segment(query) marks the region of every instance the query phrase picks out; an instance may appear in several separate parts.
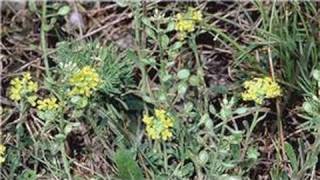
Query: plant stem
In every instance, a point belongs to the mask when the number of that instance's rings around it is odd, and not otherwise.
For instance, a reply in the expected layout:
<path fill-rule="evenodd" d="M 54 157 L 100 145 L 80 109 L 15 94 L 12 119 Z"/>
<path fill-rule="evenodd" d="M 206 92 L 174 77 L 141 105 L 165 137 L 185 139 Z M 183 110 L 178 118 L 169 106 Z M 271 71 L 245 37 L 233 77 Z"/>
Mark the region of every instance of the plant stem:
<path fill-rule="evenodd" d="M 45 32 L 46 22 L 46 0 L 44 0 L 42 4 L 42 8 L 41 21 L 41 30 L 40 34 L 41 38 L 41 47 L 43 54 L 45 69 L 47 77 L 51 77 L 50 71 L 49 70 L 49 66 L 47 54 L 47 49 L 46 36 Z"/>
<path fill-rule="evenodd" d="M 66 154 L 65 150 L 64 143 L 61 143 L 60 148 L 61 155 L 63 160 L 63 164 L 65 171 L 67 174 L 69 180 L 72 180 L 72 177 L 69 170 L 70 170 L 69 164 Z"/>
<path fill-rule="evenodd" d="M 278 97 L 276 100 L 277 122 L 277 125 L 279 133 L 280 148 L 282 159 L 285 159 L 284 142 L 283 128 L 282 124 L 281 111 L 280 104 L 280 100 Z M 272 57 L 271 48 L 269 45 L 268 50 L 268 56 L 270 72 L 273 80 L 275 80 L 275 76 L 273 62 Z M 273 28 L 272 23 L 273 23 L 273 19 L 275 11 L 275 3 L 273 3 L 270 20 L 269 29 L 268 28 L 269 33 L 272 33 Z M 270 38 L 269 37 L 268 42 L 270 42 Z"/>
<path fill-rule="evenodd" d="M 279 133 L 279 137 L 280 147 L 282 155 L 282 159 L 285 159 L 284 141 L 283 128 L 281 114 L 280 101 L 279 97 L 278 99 L 277 97 L 276 102 L 277 120 L 277 125 Z M 272 57 L 271 53 L 271 49 L 272 48 L 268 47 L 269 65 L 272 78 L 275 82 L 275 75 L 274 70 Z"/>
<path fill-rule="evenodd" d="M 168 170 L 168 160 L 167 157 L 168 159 L 167 154 L 166 146 L 165 142 L 162 142 L 164 157 L 164 166 L 166 173 Z"/>

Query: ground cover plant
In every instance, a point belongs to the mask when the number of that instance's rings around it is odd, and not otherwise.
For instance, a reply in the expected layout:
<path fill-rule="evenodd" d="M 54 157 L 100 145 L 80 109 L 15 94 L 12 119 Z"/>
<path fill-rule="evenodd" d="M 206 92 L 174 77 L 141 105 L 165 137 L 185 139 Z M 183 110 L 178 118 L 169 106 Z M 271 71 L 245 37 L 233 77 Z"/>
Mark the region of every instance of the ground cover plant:
<path fill-rule="evenodd" d="M 225 180 L 268 179 L 277 180 L 320 179 L 320 166 L 318 158 L 320 151 L 320 65 L 318 60 L 320 56 L 320 14 L 318 2 L 226 1 L 132 1 L 120 0 L 112 2 L 102 1 L 29 1 L 1 2 L 1 86 L 0 155 L 1 179 L 33 180 L 38 179 L 121 179 L 126 180 L 159 179 L 210 179 Z"/>

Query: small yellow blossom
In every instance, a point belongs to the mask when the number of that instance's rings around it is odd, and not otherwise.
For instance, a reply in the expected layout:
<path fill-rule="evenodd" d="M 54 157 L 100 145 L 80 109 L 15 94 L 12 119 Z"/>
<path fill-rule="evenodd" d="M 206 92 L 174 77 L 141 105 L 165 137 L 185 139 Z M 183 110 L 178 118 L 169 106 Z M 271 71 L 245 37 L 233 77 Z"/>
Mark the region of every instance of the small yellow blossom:
<path fill-rule="evenodd" d="M 72 75 L 72 76 L 69 80 L 69 82 L 72 87 L 72 88 L 69 94 L 70 96 L 79 95 L 83 95 L 89 97 L 97 88 L 101 81 L 99 76 L 97 72 L 92 68 L 88 66 L 86 66 L 80 70 Z"/>
<path fill-rule="evenodd" d="M 169 139 L 173 136 L 172 130 L 173 124 L 173 120 L 168 114 L 165 110 L 161 109 L 155 109 L 155 116 L 152 116 L 144 115 L 143 120 L 146 126 L 146 132 L 149 138 L 154 139 L 152 140 L 157 140 L 161 139 L 165 141 Z"/>
<path fill-rule="evenodd" d="M 197 10 L 199 11 L 192 10 L 192 20 L 197 21 L 195 22 L 199 22 L 203 20 L 202 14 L 201 11 Z"/>
<path fill-rule="evenodd" d="M 31 80 L 31 76 L 30 72 L 26 72 L 23 76 L 23 79 L 22 80 L 26 82 L 30 80 Z"/>
<path fill-rule="evenodd" d="M 57 99 L 54 97 L 49 97 L 51 98 L 46 98 L 42 100 L 38 100 L 37 103 L 38 104 L 37 109 L 40 110 L 46 111 L 47 110 L 55 110 L 60 106 L 57 103 Z"/>
<path fill-rule="evenodd" d="M 192 32 L 195 30 L 197 23 L 198 23 L 202 21 L 202 15 L 201 11 L 197 11 L 193 8 L 189 8 L 187 12 L 183 14 L 179 13 L 176 15 L 175 20 L 176 21 L 175 28 L 177 32 L 178 30 L 178 37 L 181 41 L 182 40 L 188 35 L 186 34 Z"/>
<path fill-rule="evenodd" d="M 27 86 L 27 90 L 31 92 L 36 92 L 38 89 L 38 84 L 37 83 L 32 81 L 28 81 Z"/>
<path fill-rule="evenodd" d="M 147 125 L 151 125 L 154 118 L 146 115 L 143 117 L 143 122 Z"/>
<path fill-rule="evenodd" d="M 32 79 L 30 74 L 31 73 L 27 72 L 22 76 L 22 78 L 17 77 L 10 81 L 9 98 L 14 101 L 17 102 L 19 102 L 22 98 L 26 98 L 29 103 L 33 106 L 36 104 L 34 103 L 37 97 L 36 98 L 35 94 L 38 90 L 38 83 L 34 81 L 30 80 Z"/>
<path fill-rule="evenodd" d="M 165 141 L 172 137 L 173 136 L 172 132 L 168 129 L 164 129 L 161 133 L 162 139 Z"/>
<path fill-rule="evenodd" d="M 278 97 L 282 95 L 282 91 L 280 87 L 277 82 L 273 81 L 270 77 L 265 77 L 263 78 L 254 78 L 253 80 L 247 81 L 244 82 L 244 88 L 246 89 L 241 95 L 243 100 L 248 101 L 254 101 L 258 104 L 262 104 L 265 98 L 273 98 Z"/>
<path fill-rule="evenodd" d="M 0 144 L 0 166 L 3 162 L 4 164 L 5 159 L 5 155 L 6 147 L 2 144 Z"/>

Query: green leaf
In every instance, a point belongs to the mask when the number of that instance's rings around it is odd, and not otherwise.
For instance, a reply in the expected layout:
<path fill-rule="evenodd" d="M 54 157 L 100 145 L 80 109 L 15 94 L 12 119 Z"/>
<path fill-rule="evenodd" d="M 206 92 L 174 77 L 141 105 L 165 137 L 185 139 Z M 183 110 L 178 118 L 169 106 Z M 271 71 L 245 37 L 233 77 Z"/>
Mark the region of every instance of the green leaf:
<path fill-rule="evenodd" d="M 146 27 L 145 30 L 146 30 L 146 34 L 154 40 L 156 39 L 156 36 L 154 30 L 150 29 L 152 28 Z"/>
<path fill-rule="evenodd" d="M 161 78 L 163 82 L 167 82 L 171 80 L 172 79 L 172 75 L 167 73 L 162 76 L 161 77 Z"/>
<path fill-rule="evenodd" d="M 181 48 L 183 44 L 179 41 L 175 42 L 171 47 L 171 50 L 177 50 Z"/>
<path fill-rule="evenodd" d="M 151 28 L 155 31 L 157 32 L 157 30 L 152 24 L 149 18 L 145 17 L 142 17 L 141 21 L 147 26 L 150 28 Z"/>
<path fill-rule="evenodd" d="M 37 179 L 37 175 L 35 171 L 28 169 L 26 170 L 24 170 L 22 174 L 17 177 L 17 180 L 35 180 Z"/>
<path fill-rule="evenodd" d="M 163 34 L 160 38 L 160 42 L 162 47 L 167 48 L 170 41 L 170 40 L 168 36 L 164 34 L 164 36 Z"/>
<path fill-rule="evenodd" d="M 208 161 L 209 160 L 209 156 L 207 151 L 206 150 L 202 150 L 199 154 L 199 161 L 200 165 L 204 166 Z"/>
<path fill-rule="evenodd" d="M 190 85 L 195 86 L 200 86 L 200 81 L 201 81 L 199 77 L 195 75 L 191 75 L 190 79 L 189 80 Z"/>
<path fill-rule="evenodd" d="M 145 58 L 141 59 L 141 63 L 142 62 L 147 65 L 155 65 L 156 64 L 156 60 L 154 58 L 150 57 L 151 58 Z"/>
<path fill-rule="evenodd" d="M 45 32 L 49 32 L 54 26 L 50 24 L 44 24 L 43 28 Z"/>
<path fill-rule="evenodd" d="M 40 118 L 47 121 L 53 121 L 55 119 L 56 115 L 56 113 L 52 111 L 46 110 L 48 111 L 38 111 L 37 114 L 39 117 Z"/>
<path fill-rule="evenodd" d="M 313 78 L 318 81 L 320 81 L 320 70 L 314 70 L 312 74 Z"/>
<path fill-rule="evenodd" d="M 307 101 L 303 103 L 303 107 L 304 111 L 305 111 L 310 114 L 313 114 L 314 113 L 314 109 L 312 103 L 311 103 Z"/>
<path fill-rule="evenodd" d="M 179 177 L 185 177 L 192 176 L 190 175 L 194 172 L 194 168 L 195 169 L 193 164 L 192 163 L 188 163 L 184 165 L 183 165 L 179 171 L 178 171 L 176 175 Z"/>
<path fill-rule="evenodd" d="M 36 4 L 36 0 L 29 0 L 28 3 L 29 10 L 32 12 L 36 12 L 37 10 Z"/>
<path fill-rule="evenodd" d="M 221 176 L 217 179 L 220 180 L 241 180 L 243 179 L 239 176 L 233 176 L 225 174 Z"/>
<path fill-rule="evenodd" d="M 298 168 L 298 164 L 297 157 L 292 146 L 289 143 L 285 142 L 284 148 L 286 153 L 293 168 L 293 169 L 297 170 Z"/>
<path fill-rule="evenodd" d="M 179 79 L 184 80 L 182 79 L 187 79 L 190 75 L 190 71 L 187 69 L 181 69 L 178 73 L 177 75 Z"/>
<path fill-rule="evenodd" d="M 241 108 L 237 108 L 234 112 L 237 114 L 243 114 L 247 112 L 248 110 L 248 108 L 244 107 L 239 107 Z"/>
<path fill-rule="evenodd" d="M 58 10 L 58 15 L 59 15 L 63 16 L 68 14 L 70 12 L 71 8 L 68 6 L 66 5 L 62 7 Z"/>
<path fill-rule="evenodd" d="M 143 174 L 141 169 L 138 165 L 136 161 L 133 159 L 134 155 L 130 150 L 124 148 L 120 148 L 116 153 L 114 159 L 119 172 L 118 174 L 121 179 L 126 180 L 142 180 L 144 179 Z"/>
<path fill-rule="evenodd" d="M 188 88 L 188 86 L 185 82 L 181 82 L 180 84 L 179 82 L 177 89 L 178 87 L 178 94 L 180 95 L 184 95 L 186 92 Z"/>
<path fill-rule="evenodd" d="M 76 105 L 77 108 L 81 108 L 80 109 L 85 107 L 88 103 L 88 98 L 79 96 L 74 96 L 71 98 L 71 102 Z"/>
<path fill-rule="evenodd" d="M 58 142 L 62 142 L 60 143 L 64 142 L 65 138 L 66 140 L 66 136 L 63 134 L 57 134 L 56 136 L 55 134 L 55 140 Z"/>
<path fill-rule="evenodd" d="M 72 122 L 74 123 L 69 123 L 65 126 L 64 131 L 65 135 L 67 135 L 71 132 L 73 128 L 80 127 L 81 123 L 80 125 L 80 122 Z"/>
<path fill-rule="evenodd" d="M 217 112 L 214 106 L 213 105 L 209 105 L 209 111 L 210 113 L 215 115 Z"/>
<path fill-rule="evenodd" d="M 127 0 L 117 0 L 115 1 L 117 5 L 121 7 L 125 7 L 129 5 L 129 1 Z"/>
<path fill-rule="evenodd" d="M 306 170 L 310 168 L 311 168 L 317 164 L 318 160 L 317 154 L 316 156 L 315 154 L 311 152 L 312 153 L 308 153 L 307 156 L 306 161 L 305 161 L 303 169 Z"/>
<path fill-rule="evenodd" d="M 249 147 L 248 151 L 247 152 L 247 156 L 250 160 L 251 159 L 257 160 L 260 155 L 260 153 L 259 153 L 257 148 L 253 147 Z"/>
<path fill-rule="evenodd" d="M 166 32 L 169 32 L 174 30 L 175 26 L 175 22 L 173 21 L 169 22 L 169 23 L 167 27 Z"/>

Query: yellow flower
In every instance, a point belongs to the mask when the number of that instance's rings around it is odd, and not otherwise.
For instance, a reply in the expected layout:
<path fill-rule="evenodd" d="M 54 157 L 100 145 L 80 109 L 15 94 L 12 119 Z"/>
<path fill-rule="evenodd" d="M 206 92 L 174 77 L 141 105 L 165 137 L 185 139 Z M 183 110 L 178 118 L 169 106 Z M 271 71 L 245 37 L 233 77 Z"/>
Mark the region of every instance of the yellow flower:
<path fill-rule="evenodd" d="M 36 92 L 38 89 L 38 84 L 37 83 L 32 81 L 28 81 L 27 86 L 27 90 L 31 92 Z"/>
<path fill-rule="evenodd" d="M 197 10 L 199 11 L 194 11 L 193 9 L 192 14 L 192 19 L 197 22 L 203 21 L 201 20 L 203 19 L 201 11 Z"/>
<path fill-rule="evenodd" d="M 161 133 L 162 139 L 165 141 L 172 137 L 173 136 L 172 132 L 168 129 L 164 129 Z"/>
<path fill-rule="evenodd" d="M 158 132 L 157 134 L 157 130 L 153 127 L 151 126 L 147 126 L 146 129 L 148 136 L 152 139 L 156 140 L 160 139 L 160 136 Z"/>
<path fill-rule="evenodd" d="M 145 114 L 143 118 L 143 122 L 145 123 L 146 127 L 146 132 L 149 138 L 154 139 L 152 140 L 157 140 L 161 139 L 165 141 L 169 139 L 173 136 L 172 130 L 173 124 L 173 120 L 168 114 L 165 110 L 161 109 L 155 109 L 155 116 L 149 116 Z"/>
<path fill-rule="evenodd" d="M 21 89 L 12 87 L 10 90 L 10 93 L 9 98 L 15 101 L 20 101 L 21 99 L 21 94 L 20 93 Z"/>
<path fill-rule="evenodd" d="M 178 38 L 179 40 L 183 40 L 187 37 L 187 33 L 185 32 L 179 32 L 178 34 Z"/>
<path fill-rule="evenodd" d="M 151 125 L 154 118 L 146 115 L 144 115 L 143 120 L 143 122 L 147 125 Z"/>
<path fill-rule="evenodd" d="M 60 106 L 57 103 L 57 99 L 54 97 L 49 97 L 51 98 L 46 98 L 42 100 L 38 100 L 37 103 L 38 104 L 37 109 L 40 110 L 46 111 L 47 110 L 55 110 Z"/>
<path fill-rule="evenodd" d="M 26 72 L 22 77 L 22 78 L 17 77 L 10 81 L 9 98 L 13 100 L 14 101 L 18 102 L 23 98 L 25 98 L 30 104 L 34 105 L 34 101 L 36 100 L 35 92 L 36 93 L 38 89 L 38 83 L 31 80 L 31 76 L 29 72 Z"/>
<path fill-rule="evenodd" d="M 31 76 L 30 72 L 26 72 L 23 76 L 23 79 L 22 80 L 26 82 L 30 80 L 31 80 Z"/>
<path fill-rule="evenodd" d="M 246 89 L 241 95 L 243 100 L 248 101 L 254 101 L 258 104 L 262 104 L 265 98 L 273 98 L 278 97 L 282 95 L 282 91 L 280 87 L 277 82 L 273 81 L 270 77 L 265 77 L 263 78 L 254 78 L 253 80 L 247 81 L 244 82 L 244 88 Z"/>
<path fill-rule="evenodd" d="M 0 144 L 0 155 L 4 155 L 6 148 L 3 144 Z"/>
<path fill-rule="evenodd" d="M 168 117 L 169 118 L 164 119 L 162 122 L 165 128 L 168 128 L 173 127 L 173 120 L 172 119 Z"/>
<path fill-rule="evenodd" d="M 21 80 L 17 77 L 15 78 L 14 79 L 10 81 L 10 85 L 15 86 L 17 86 L 22 87 L 21 82 Z"/>
<path fill-rule="evenodd" d="M 86 66 L 79 71 L 73 74 L 71 78 L 70 77 L 69 82 L 72 87 L 71 91 L 69 93 L 70 96 L 79 95 L 83 95 L 89 97 L 97 88 L 101 81 L 99 76 L 97 72 L 95 70 L 88 66 Z"/>
<path fill-rule="evenodd" d="M 175 30 L 179 32 L 178 37 L 181 41 L 182 40 L 186 37 L 187 33 L 193 32 L 195 29 L 198 22 L 202 21 L 202 15 L 201 11 L 197 11 L 193 8 L 188 8 L 188 11 L 185 13 L 184 14 L 178 13 L 175 18 L 176 23 L 175 26 Z"/>
<path fill-rule="evenodd" d="M 193 32 L 195 29 L 195 24 L 193 20 L 186 20 L 183 19 L 178 21 L 177 20 L 176 27 L 175 29 L 178 31 L 183 32 Z"/>
<path fill-rule="evenodd" d="M 2 144 L 0 144 L 0 166 L 5 160 L 5 155 L 6 147 Z"/>
<path fill-rule="evenodd" d="M 155 109 L 155 114 L 157 118 L 161 121 L 165 119 L 166 117 L 166 111 L 162 109 Z"/>

